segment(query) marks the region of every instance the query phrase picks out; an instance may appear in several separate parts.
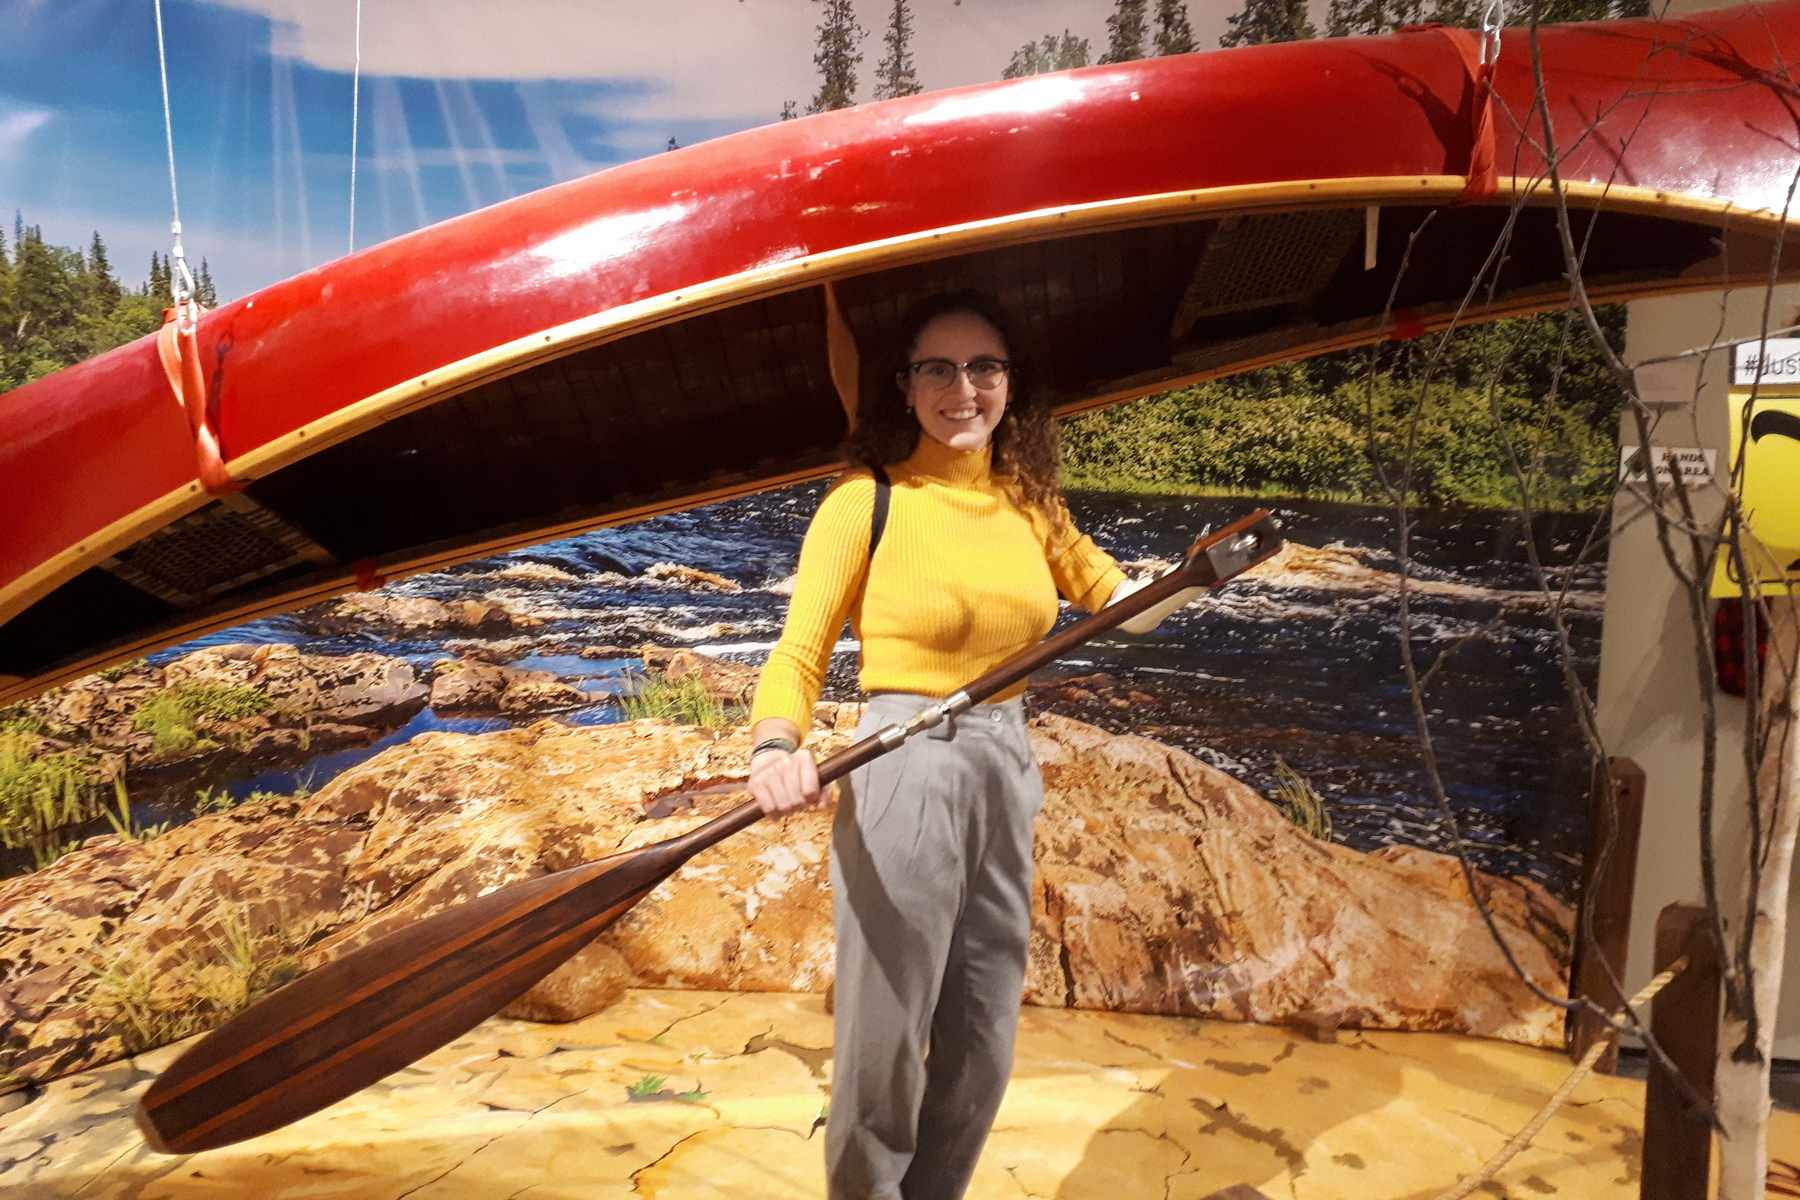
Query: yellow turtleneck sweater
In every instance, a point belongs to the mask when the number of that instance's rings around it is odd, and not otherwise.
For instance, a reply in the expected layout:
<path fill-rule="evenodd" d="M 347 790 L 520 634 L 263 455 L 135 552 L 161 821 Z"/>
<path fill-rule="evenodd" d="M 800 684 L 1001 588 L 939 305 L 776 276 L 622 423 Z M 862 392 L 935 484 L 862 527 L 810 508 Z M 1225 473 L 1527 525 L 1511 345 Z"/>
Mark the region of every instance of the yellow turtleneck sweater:
<path fill-rule="evenodd" d="M 886 526 L 871 565 L 869 547 L 875 487 L 872 473 L 860 468 L 846 472 L 826 493 L 804 539 L 787 624 L 761 675 L 752 708 L 752 722 L 778 716 L 807 731 L 834 644 L 848 616 L 862 647 L 860 683 L 866 692 L 895 691 L 943 697 L 1046 635 L 1056 619 L 1058 593 L 1092 612 L 1105 605 L 1124 576 L 1112 558 L 1073 528 L 1064 509 L 1061 523 L 1021 511 L 990 469 L 990 451 L 961 452 L 923 435 L 912 456 L 887 468 L 892 487 Z M 995 699 L 1020 694 L 1022 682 Z"/>

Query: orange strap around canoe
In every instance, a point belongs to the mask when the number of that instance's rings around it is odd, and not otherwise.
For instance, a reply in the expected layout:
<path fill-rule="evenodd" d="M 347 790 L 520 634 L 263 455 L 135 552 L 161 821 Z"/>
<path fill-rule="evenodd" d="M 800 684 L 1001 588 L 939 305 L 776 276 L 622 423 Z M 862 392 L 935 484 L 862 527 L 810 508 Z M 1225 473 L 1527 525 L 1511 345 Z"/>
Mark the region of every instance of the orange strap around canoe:
<path fill-rule="evenodd" d="M 158 353 L 177 403 L 184 409 L 190 431 L 195 441 L 199 481 L 208 494 L 216 496 L 238 491 L 243 486 L 230 476 L 223 459 L 219 438 L 208 407 L 205 379 L 201 366 L 195 326 L 191 325 L 184 329 L 178 317 L 166 319 L 157 336 Z"/>
<path fill-rule="evenodd" d="M 1459 199 L 1462 204 L 1484 200 L 1498 194 L 1496 139 L 1493 112 L 1493 78 L 1495 61 L 1481 62 L 1481 32 L 1438 24 L 1424 24 L 1408 27 L 1413 30 L 1438 32 L 1452 44 L 1462 62 L 1472 87 L 1470 120 L 1471 138 L 1465 188 Z"/>

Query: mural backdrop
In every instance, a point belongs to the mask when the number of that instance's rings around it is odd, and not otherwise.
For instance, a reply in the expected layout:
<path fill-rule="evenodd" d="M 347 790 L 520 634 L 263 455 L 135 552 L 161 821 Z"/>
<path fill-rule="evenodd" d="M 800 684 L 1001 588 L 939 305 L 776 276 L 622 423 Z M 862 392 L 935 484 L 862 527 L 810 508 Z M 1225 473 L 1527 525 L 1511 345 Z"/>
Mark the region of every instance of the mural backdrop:
<path fill-rule="evenodd" d="M 346 947 L 502 883 L 671 835 L 735 802 L 668 803 L 670 793 L 741 774 L 749 748 L 741 707 L 780 628 L 800 538 L 823 487 L 814 484 L 583 535 L 240 627 L 116 667 L 0 713 L 0 1090 L 32 1084 L 190 1034 Z M 1450 1030 L 1558 1045 L 1562 1019 L 1507 968 L 1470 904 L 1451 833 L 1422 771 L 1414 699 L 1400 671 L 1397 534 L 1388 463 L 1366 452 L 1368 421 L 1394 423 L 1425 377 L 1418 348 L 1265 371 L 1084 417 L 1063 430 L 1074 513 L 1103 546 L 1142 572 L 1166 566 L 1200 530 L 1268 502 L 1292 543 L 1279 558 L 1145 638 L 1104 638 L 1038 676 L 1028 696 L 1049 794 L 1040 830 L 1029 1003 L 1271 1021 Z M 208 294 L 238 295 L 343 251 L 608 164 L 873 95 L 1239 41 L 1364 30 L 1356 5 L 1314 5 L 1309 26 L 1259 24 L 1258 7 L 1029 0 L 663 5 L 381 3 L 364 12 L 357 77 L 352 5 L 224 0 L 164 5 L 183 220 Z M 1535 556 L 1559 590 L 1578 677 L 1593 679 L 1604 577 L 1592 541 L 1617 455 L 1599 373 L 1557 316 L 1465 334 L 1449 347 L 1417 445 L 1411 536 L 1412 645 L 1428 657 L 1456 648 L 1420 701 L 1476 879 L 1530 982 L 1556 993 L 1567 970 L 1587 779 Z M 77 5 L 10 4 L 0 65 L 0 200 L 17 209 L 0 274 L 0 387 L 153 328 L 167 292 L 167 176 L 154 30 L 144 4 L 93 0 Z M 509 1012 L 565 1020 L 607 1005 L 631 984 L 823 992 L 832 979 L 825 812 L 760 826 L 689 868 Z M 1491 445 L 1490 380 L 1545 489 L 1532 522 L 1517 516 L 1506 458 Z M 843 642 L 815 720 L 825 749 L 843 744 L 855 722 L 855 644 Z M 354 236 L 350 222 L 351 108 L 358 112 Z M 7 496 L 5 520 L 29 519 L 29 498 Z"/>

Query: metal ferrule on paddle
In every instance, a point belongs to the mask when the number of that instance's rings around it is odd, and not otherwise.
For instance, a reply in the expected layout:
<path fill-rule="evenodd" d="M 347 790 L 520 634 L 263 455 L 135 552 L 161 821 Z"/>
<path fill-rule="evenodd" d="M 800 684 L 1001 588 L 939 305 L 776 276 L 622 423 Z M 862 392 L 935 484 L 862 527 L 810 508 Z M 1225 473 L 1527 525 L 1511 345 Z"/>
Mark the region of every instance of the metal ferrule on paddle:
<path fill-rule="evenodd" d="M 186 1154 L 221 1146 L 276 1129 L 352 1094 L 448 1043 L 501 1009 L 575 954 L 699 852 L 760 819 L 761 808 L 751 801 L 675 838 L 502 887 L 393 930 L 319 967 L 239 1013 L 184 1052 L 141 1096 L 137 1120 L 152 1148 Z M 818 769 L 822 784 L 842 776 L 937 724 L 1010 687 L 1069 649 L 1188 588 L 1215 586 L 1274 554 L 1282 542 L 1268 513 L 1260 511 L 1196 542 L 1181 565 L 1150 585 L 1002 664 L 902 725 L 889 726 L 825 760 Z"/>

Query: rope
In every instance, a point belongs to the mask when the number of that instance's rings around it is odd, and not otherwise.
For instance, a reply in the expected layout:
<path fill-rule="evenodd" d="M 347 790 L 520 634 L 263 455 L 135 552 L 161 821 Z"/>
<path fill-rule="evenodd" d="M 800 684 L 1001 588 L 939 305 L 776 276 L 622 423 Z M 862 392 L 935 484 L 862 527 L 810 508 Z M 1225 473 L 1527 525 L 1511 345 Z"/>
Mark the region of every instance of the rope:
<path fill-rule="evenodd" d="M 362 9 L 362 0 L 355 0 L 355 34 L 353 80 L 352 130 L 351 142 L 348 252 L 354 251 L 355 241 L 355 213 L 357 166 L 357 147 L 360 77 L 360 32 Z"/>
<path fill-rule="evenodd" d="M 1440 1195 L 1436 1200 L 1462 1200 L 1489 1181 L 1514 1157 L 1532 1141 L 1592 1070 L 1610 1044 L 1607 1039 L 1600 1039 L 1591 1046 L 1558 1089 L 1531 1120 L 1485 1163 L 1479 1171 Z M 1688 959 L 1681 957 L 1653 979 L 1626 1003 L 1628 1008 L 1635 1009 L 1645 1005 L 1688 965 Z"/>
<path fill-rule="evenodd" d="M 165 40 L 161 0 L 155 0 L 154 7 L 167 153 L 171 188 L 172 220 L 171 287 L 178 317 L 185 328 L 192 328 L 197 319 L 194 302 L 195 284 L 187 263 L 181 240 L 182 230 L 180 218 L 172 128 L 172 117 L 167 74 Z"/>

